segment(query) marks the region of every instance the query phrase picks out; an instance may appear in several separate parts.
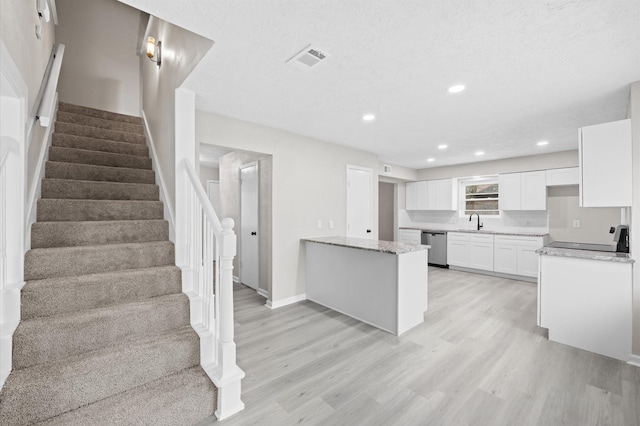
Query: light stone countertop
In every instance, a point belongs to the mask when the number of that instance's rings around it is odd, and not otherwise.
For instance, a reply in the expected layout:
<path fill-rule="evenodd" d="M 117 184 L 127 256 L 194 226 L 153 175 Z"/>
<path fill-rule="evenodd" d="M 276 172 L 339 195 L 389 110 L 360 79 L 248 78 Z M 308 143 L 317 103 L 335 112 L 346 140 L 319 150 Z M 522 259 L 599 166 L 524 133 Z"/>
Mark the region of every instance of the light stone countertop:
<path fill-rule="evenodd" d="M 479 231 L 474 229 L 436 229 L 432 228 L 410 227 L 401 227 L 398 229 L 418 230 L 422 231 L 445 232 L 475 233 L 487 234 L 504 235 L 518 236 L 533 237 L 544 237 L 549 235 L 545 233 L 537 233 L 515 232 L 498 231 L 488 230 L 483 229 Z"/>
<path fill-rule="evenodd" d="M 539 254 L 544 255 L 566 257 L 604 261 L 608 261 L 622 263 L 635 263 L 634 259 L 630 258 L 630 255 L 626 253 L 622 253 L 598 251 L 574 249 L 547 247 L 543 247 L 535 251 Z"/>
<path fill-rule="evenodd" d="M 428 249 L 432 247 L 428 245 L 417 245 L 398 242 L 374 240 L 359 238 L 349 238 L 341 236 L 329 236 L 331 237 L 306 238 L 301 241 L 339 246 L 385 253 L 397 255 L 405 253 L 420 251 Z"/>

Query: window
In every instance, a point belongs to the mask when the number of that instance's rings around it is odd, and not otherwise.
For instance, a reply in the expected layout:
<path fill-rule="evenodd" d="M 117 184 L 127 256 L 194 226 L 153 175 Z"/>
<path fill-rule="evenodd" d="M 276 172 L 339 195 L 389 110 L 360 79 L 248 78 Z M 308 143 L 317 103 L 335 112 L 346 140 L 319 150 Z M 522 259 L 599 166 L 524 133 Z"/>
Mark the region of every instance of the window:
<path fill-rule="evenodd" d="M 491 216 L 500 217 L 499 204 L 499 185 L 497 176 L 488 176 L 485 177 L 461 180 L 461 188 L 462 202 L 460 211 L 461 215 L 469 215 L 473 212 L 477 212 L 483 216 Z"/>

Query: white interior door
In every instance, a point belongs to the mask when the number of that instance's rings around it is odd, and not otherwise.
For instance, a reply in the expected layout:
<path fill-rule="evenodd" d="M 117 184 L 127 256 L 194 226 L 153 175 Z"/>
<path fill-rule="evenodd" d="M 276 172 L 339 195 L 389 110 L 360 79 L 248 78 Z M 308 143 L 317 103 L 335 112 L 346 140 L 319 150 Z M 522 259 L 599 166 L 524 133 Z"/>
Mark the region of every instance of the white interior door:
<path fill-rule="evenodd" d="M 220 201 L 220 194 L 219 181 L 207 180 L 207 193 L 210 201 L 215 211 L 219 218 L 221 218 Z"/>
<path fill-rule="evenodd" d="M 259 175 L 258 162 L 252 162 L 240 167 L 240 261 L 239 265 L 240 273 L 240 281 L 244 284 L 254 289 L 258 289 L 259 283 L 259 246 L 258 242 L 259 208 Z"/>
<path fill-rule="evenodd" d="M 348 165 L 347 168 L 347 237 L 368 238 L 372 238 L 372 170 L 360 167 Z"/>

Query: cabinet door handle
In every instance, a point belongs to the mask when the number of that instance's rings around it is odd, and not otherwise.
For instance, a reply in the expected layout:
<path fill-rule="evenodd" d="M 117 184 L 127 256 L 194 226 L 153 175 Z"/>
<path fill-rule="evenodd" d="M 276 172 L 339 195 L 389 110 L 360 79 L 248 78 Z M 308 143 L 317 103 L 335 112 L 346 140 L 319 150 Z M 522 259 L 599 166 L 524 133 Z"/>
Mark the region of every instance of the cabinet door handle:
<path fill-rule="evenodd" d="M 251 232 L 252 237 L 253 235 L 257 235 L 257 232 L 253 231 L 254 232 Z"/>
<path fill-rule="evenodd" d="M 368 230 L 367 228 L 366 233 L 371 233 L 372 232 L 369 228 Z"/>

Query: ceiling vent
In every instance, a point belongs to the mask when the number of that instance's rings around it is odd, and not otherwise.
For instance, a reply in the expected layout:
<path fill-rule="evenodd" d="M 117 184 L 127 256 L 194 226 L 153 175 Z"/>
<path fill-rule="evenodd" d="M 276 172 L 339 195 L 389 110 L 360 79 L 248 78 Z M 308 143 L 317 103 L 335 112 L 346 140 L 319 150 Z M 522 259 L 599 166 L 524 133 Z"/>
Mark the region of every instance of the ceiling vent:
<path fill-rule="evenodd" d="M 312 45 L 309 45 L 301 51 L 288 60 L 286 63 L 300 70 L 307 71 L 330 57 L 330 56 Z"/>
<path fill-rule="evenodd" d="M 389 165 L 383 165 L 383 173 L 386 174 L 391 174 L 392 172 L 392 167 Z"/>

